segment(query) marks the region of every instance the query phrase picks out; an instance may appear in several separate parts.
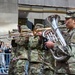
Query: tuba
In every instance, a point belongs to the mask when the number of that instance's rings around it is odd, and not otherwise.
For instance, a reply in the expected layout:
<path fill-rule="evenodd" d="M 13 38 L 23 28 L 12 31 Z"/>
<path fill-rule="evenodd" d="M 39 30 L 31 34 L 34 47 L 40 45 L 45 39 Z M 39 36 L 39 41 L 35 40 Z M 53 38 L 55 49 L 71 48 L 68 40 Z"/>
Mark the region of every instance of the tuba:
<path fill-rule="evenodd" d="M 66 61 L 71 57 L 69 51 L 68 52 L 69 48 L 67 44 L 60 31 L 57 25 L 58 25 L 58 21 L 60 20 L 60 16 L 56 15 L 52 15 L 52 16 L 47 17 L 45 21 L 46 21 L 46 23 L 50 26 L 52 30 L 51 31 L 49 30 L 45 30 L 42 35 L 44 37 L 53 42 L 57 44 L 58 45 L 54 48 L 49 49 L 53 56 L 55 60 L 62 62 L 60 61 Z"/>

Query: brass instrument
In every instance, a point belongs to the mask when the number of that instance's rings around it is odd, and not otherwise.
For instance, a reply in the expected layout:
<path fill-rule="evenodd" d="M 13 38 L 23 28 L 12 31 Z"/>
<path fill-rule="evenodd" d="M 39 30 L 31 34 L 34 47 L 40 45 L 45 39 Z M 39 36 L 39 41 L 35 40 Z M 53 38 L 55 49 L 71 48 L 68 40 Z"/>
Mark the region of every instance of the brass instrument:
<path fill-rule="evenodd" d="M 35 35 L 39 32 L 42 32 L 46 30 L 52 31 L 51 30 L 50 26 L 49 28 L 44 28 L 34 29 L 33 32 L 34 36 Z"/>
<path fill-rule="evenodd" d="M 47 30 L 43 32 L 43 37 L 45 37 L 49 40 L 54 42 L 58 44 L 57 49 L 56 50 L 50 49 L 50 51 L 52 54 L 55 60 L 56 59 L 58 61 L 66 61 L 71 57 L 68 51 L 69 48 L 68 48 L 67 44 L 60 31 L 57 25 L 58 24 L 59 16 L 57 15 L 51 15 L 53 16 L 48 16 L 50 17 L 46 18 L 46 20 L 52 29 L 53 30 L 53 34 L 51 31 L 47 34 L 46 35 Z"/>
<path fill-rule="evenodd" d="M 29 29 L 22 29 L 20 33 L 18 32 L 9 32 L 9 37 L 13 37 L 26 36 L 33 36 L 33 32 Z"/>

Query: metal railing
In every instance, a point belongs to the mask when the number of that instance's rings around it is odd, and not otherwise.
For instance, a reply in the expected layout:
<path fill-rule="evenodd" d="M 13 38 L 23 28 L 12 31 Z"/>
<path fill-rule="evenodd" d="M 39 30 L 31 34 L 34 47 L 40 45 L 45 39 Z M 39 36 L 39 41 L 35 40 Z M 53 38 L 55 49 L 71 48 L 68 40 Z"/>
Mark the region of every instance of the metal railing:
<path fill-rule="evenodd" d="M 11 53 L 0 53 L 0 75 L 3 74 L 8 74 L 8 72 L 10 61 Z"/>

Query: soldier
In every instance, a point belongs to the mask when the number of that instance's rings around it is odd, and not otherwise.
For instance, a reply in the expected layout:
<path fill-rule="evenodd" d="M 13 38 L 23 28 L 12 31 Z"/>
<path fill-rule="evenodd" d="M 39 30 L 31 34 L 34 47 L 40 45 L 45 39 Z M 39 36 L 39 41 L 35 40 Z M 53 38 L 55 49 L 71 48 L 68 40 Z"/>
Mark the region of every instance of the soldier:
<path fill-rule="evenodd" d="M 44 39 L 42 35 L 42 32 L 43 30 L 40 31 L 40 27 L 41 29 L 44 28 L 44 25 L 40 24 L 36 24 L 34 28 L 34 36 L 29 38 L 31 39 L 29 40 L 30 44 L 29 42 L 31 52 L 30 53 L 30 59 L 31 57 L 30 64 L 30 71 L 29 69 L 30 74 L 28 75 L 52 75 L 53 73 L 52 74 L 53 68 L 52 67 L 54 66 L 50 65 L 53 63 L 53 58 L 52 60 L 51 53 L 46 49 L 45 51 L 44 45 L 45 47 L 44 43 Z M 38 69 L 37 67 L 38 65 Z M 38 31 L 37 32 L 37 30 L 38 30 Z M 35 33 L 35 31 L 36 31 L 36 32 Z M 49 59 L 50 59 L 50 60 L 49 61 Z"/>
<path fill-rule="evenodd" d="M 65 17 L 66 20 L 65 21 L 66 26 L 69 30 L 68 32 L 70 36 L 68 38 L 70 37 L 71 40 L 67 41 L 71 43 L 69 44 L 71 47 L 70 48 L 71 48 L 69 51 L 70 51 L 70 53 L 72 55 L 72 57 L 70 57 L 70 59 L 68 61 L 65 62 L 61 62 L 62 64 L 60 65 L 61 66 L 61 69 L 58 70 L 58 73 L 61 73 L 61 74 L 57 74 L 57 75 L 65 75 L 67 73 L 68 75 L 75 75 L 75 56 L 74 55 L 75 55 L 75 50 L 74 50 L 75 49 L 75 14 L 72 13 L 72 14 L 68 15 Z M 52 41 L 49 41 L 45 43 L 48 48 L 54 48 L 55 47 L 55 43 L 52 42 Z M 72 49 L 72 50 L 71 49 Z M 71 51 L 70 50 L 71 50 Z M 58 65 L 59 65 L 59 64 Z"/>
<path fill-rule="evenodd" d="M 70 35 L 70 40 L 71 38 L 70 42 L 71 40 L 71 44 L 70 44 L 72 49 L 71 53 L 72 57 L 68 60 L 69 66 L 70 73 L 69 71 L 70 74 L 68 75 L 73 75 L 71 74 L 75 75 L 75 12 L 73 13 L 74 12 L 70 13 L 67 14 L 70 14 L 66 16 L 65 19 L 66 19 L 65 22 L 67 28 L 69 29 L 68 32 Z"/>
<path fill-rule="evenodd" d="M 42 34 L 40 32 L 36 32 L 35 33 L 36 29 L 43 28 L 45 26 L 41 24 L 36 24 L 34 28 L 35 31 L 33 31 L 34 35 L 35 36 L 31 36 L 29 39 L 29 43 L 30 57 L 30 62 L 29 75 L 42 75 L 42 70 L 41 72 L 42 68 L 42 47 L 41 49 L 42 45 L 41 47 L 42 40 L 41 42 L 41 37 L 40 35 Z M 40 36 L 40 37 L 39 37 L 39 36 Z"/>
<path fill-rule="evenodd" d="M 27 26 L 25 26 L 27 31 L 24 32 L 26 33 L 22 34 L 24 33 L 20 33 L 20 36 L 15 39 L 15 43 L 17 44 L 15 51 L 12 53 L 16 54 L 12 57 L 9 69 L 8 75 L 25 75 L 25 70 L 26 72 L 25 68 L 26 70 L 25 65 L 26 67 L 25 63 L 26 65 L 26 61 L 28 61 L 28 52 L 27 54 L 28 46 L 28 37 L 30 36 L 26 35 L 25 34 L 28 34 Z M 30 30 L 29 31 L 30 33 Z"/>
<path fill-rule="evenodd" d="M 41 37 L 42 45 L 42 50 L 43 60 L 42 60 L 43 72 L 42 70 L 43 74 L 41 75 L 53 75 L 54 71 L 54 59 L 50 51 L 45 44 L 46 40 L 47 41 L 49 40 L 47 38 L 43 36 L 43 33 L 45 30 L 47 33 L 51 31 L 51 27 L 50 29 L 48 25 L 46 25 L 43 32 L 39 32 L 41 33 L 39 34 L 43 37 Z"/>

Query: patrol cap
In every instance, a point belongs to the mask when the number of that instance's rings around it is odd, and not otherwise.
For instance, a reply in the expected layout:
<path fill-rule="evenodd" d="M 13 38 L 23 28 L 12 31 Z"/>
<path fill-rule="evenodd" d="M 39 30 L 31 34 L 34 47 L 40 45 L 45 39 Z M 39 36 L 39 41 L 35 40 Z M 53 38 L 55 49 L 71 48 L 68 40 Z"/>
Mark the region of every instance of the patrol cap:
<path fill-rule="evenodd" d="M 44 25 L 39 23 L 37 23 L 34 28 L 34 29 L 43 28 L 44 28 Z"/>
<path fill-rule="evenodd" d="M 21 25 L 21 29 L 30 29 L 26 26 L 28 25 Z"/>
<path fill-rule="evenodd" d="M 24 33 L 28 32 L 32 32 L 31 31 L 27 26 L 28 25 L 22 25 L 21 28 L 21 32 L 26 32 Z"/>
<path fill-rule="evenodd" d="M 71 18 L 75 19 L 75 12 L 68 11 L 66 14 L 65 19 L 67 19 Z"/>

